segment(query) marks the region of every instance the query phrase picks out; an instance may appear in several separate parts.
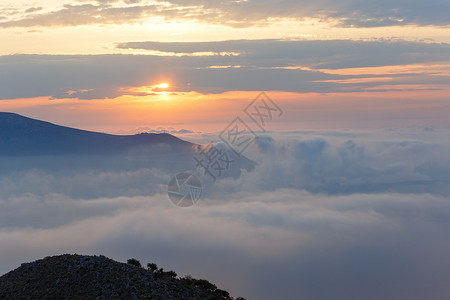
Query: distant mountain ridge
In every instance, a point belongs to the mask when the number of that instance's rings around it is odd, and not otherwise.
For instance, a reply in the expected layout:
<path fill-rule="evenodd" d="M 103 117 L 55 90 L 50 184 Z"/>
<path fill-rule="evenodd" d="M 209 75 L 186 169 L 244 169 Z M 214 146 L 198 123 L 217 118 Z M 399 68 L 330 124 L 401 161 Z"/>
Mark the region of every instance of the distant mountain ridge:
<path fill-rule="evenodd" d="M 144 133 L 133 135 L 115 135 L 89 131 L 62 126 L 51 123 L 22 116 L 18 114 L 6 112 L 0 112 L 0 155 L 11 156 L 38 155 L 62 155 L 85 154 L 116 154 L 133 147 L 146 146 L 150 146 L 160 144 L 167 144 L 175 148 L 182 148 L 186 149 L 195 145 L 166 133 L 159 134 L 149 133 Z"/>
<path fill-rule="evenodd" d="M 36 169 L 50 171 L 75 172 L 81 169 L 88 169 L 102 171 L 133 171 L 145 168 L 157 168 L 174 174 L 180 172 L 195 170 L 196 166 L 195 158 L 203 150 L 203 146 L 186 141 L 167 133 L 144 133 L 133 135 L 116 135 L 89 131 L 62 126 L 22 116 L 14 113 L 0 112 L 0 175 L 8 174 L 12 172 Z M 243 169 L 250 171 L 254 169 L 256 163 L 243 156 L 232 158 L 233 163 L 229 165 L 229 169 L 223 171 L 223 177 L 239 178 Z M 225 149 L 231 157 L 233 155 L 231 149 Z"/>

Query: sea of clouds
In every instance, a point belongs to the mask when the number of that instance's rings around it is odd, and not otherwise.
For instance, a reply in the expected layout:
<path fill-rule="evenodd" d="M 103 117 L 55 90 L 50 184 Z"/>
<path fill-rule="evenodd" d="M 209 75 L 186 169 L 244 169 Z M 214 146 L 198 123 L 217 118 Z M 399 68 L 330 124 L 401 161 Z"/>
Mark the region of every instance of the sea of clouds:
<path fill-rule="evenodd" d="M 170 203 L 166 191 L 168 182 L 175 172 L 160 168 L 136 167 L 123 170 L 111 159 L 108 167 L 95 165 L 67 170 L 57 168 L 9 170 L 0 174 L 0 274 L 5 273 L 25 262 L 51 255 L 66 253 L 101 254 L 120 261 L 133 257 L 144 263 L 155 262 L 162 268 L 175 270 L 182 276 L 187 274 L 208 279 L 237 296 L 260 299 L 447 299 L 450 295 L 450 167 L 450 129 L 411 128 L 364 131 L 310 131 L 262 133 L 243 154 L 258 163 L 254 171 L 244 171 L 239 178 L 221 178 L 213 183 L 205 181 L 203 197 L 194 207 L 180 208 Z M 205 141 L 209 141 L 212 135 L 204 135 Z M 185 163 L 180 171 L 186 171 Z"/>

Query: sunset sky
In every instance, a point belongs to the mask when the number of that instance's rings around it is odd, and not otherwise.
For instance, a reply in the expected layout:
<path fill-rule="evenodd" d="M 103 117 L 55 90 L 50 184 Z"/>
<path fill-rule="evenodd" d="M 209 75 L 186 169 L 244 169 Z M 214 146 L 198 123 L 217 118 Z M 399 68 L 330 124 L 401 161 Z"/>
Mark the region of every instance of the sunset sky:
<path fill-rule="evenodd" d="M 170 132 L 184 140 L 236 152 L 223 137 L 233 121 L 245 123 L 251 138 L 235 165 L 239 172 L 211 183 L 201 168 L 183 152 L 173 152 L 180 141 L 168 135 L 144 135 L 128 137 L 105 136 L 114 140 L 165 139 L 170 142 L 142 147 L 130 143 L 130 151 L 112 155 L 97 154 L 110 149 L 93 138 L 84 144 L 72 136 L 41 124 L 10 114 L 1 114 L 0 148 L 6 156 L 0 155 L 0 276 L 24 262 L 60 253 L 102 254 L 121 261 L 134 257 L 186 275 L 205 278 L 236 295 L 259 300 L 299 299 L 368 300 L 395 300 L 450 299 L 450 0 L 233 0 L 229 1 L 181 0 L 41 0 L 0 1 L 0 112 L 11 112 L 65 126 L 117 134 Z M 179 208 L 168 198 L 168 184 L 177 172 L 193 172 L 201 178 L 202 198 L 193 207 Z M 263 127 L 247 111 L 257 96 L 271 104 L 275 116 Z M 205 154 L 198 145 L 188 145 L 189 153 Z M 100 152 L 70 152 L 87 145 Z M 36 140 L 44 155 L 28 144 Z"/>
<path fill-rule="evenodd" d="M 255 1 L 251 0 L 219 1 L 194 0 L 190 1 L 107 1 L 8 1 L 0 3 L 0 109 L 79 128 L 116 133 L 131 133 L 157 128 L 214 132 L 222 129 L 261 91 L 265 91 L 287 113 L 271 125 L 273 130 L 324 129 L 331 128 L 450 127 L 448 98 L 450 86 L 450 3 L 446 1 L 403 1 L 389 2 L 352 0 L 346 1 Z"/>

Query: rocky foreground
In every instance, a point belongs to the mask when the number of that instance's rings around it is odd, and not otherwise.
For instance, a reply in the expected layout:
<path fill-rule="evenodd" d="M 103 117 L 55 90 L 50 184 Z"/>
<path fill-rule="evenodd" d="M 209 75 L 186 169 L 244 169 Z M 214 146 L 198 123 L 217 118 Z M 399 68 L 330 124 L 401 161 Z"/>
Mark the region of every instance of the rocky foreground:
<path fill-rule="evenodd" d="M 0 277 L 0 299 L 218 299 L 233 299 L 226 291 L 219 289 L 213 284 L 205 280 L 194 279 L 189 276 L 179 279 L 174 271 L 165 272 L 154 264 L 148 264 L 148 269 L 144 269 L 137 260 L 130 259 L 127 264 L 118 262 L 103 256 L 94 256 L 72 255 L 67 254 L 58 256 L 49 257 L 29 263 L 24 263 L 18 268 Z"/>

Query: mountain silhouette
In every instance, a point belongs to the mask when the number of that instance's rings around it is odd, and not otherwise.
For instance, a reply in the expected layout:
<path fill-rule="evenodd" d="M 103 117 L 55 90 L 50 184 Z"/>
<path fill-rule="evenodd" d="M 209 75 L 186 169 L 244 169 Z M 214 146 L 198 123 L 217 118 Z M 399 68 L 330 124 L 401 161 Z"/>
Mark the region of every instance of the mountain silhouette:
<path fill-rule="evenodd" d="M 142 146 L 151 146 L 159 144 L 167 144 L 176 149 L 188 149 L 194 145 L 169 134 L 156 134 L 144 133 L 133 135 L 114 135 L 83 130 L 57 125 L 47 122 L 29 118 L 14 113 L 0 112 L 0 155 L 9 156 L 44 155 L 96 154 L 107 155 L 121 153 L 130 148 Z"/>
<path fill-rule="evenodd" d="M 156 168 L 171 172 L 181 172 L 195 169 L 197 163 L 194 159 L 204 148 L 200 145 L 188 142 L 169 134 L 142 133 L 133 135 L 116 135 L 82 130 L 58 125 L 22 116 L 18 114 L 6 112 L 0 112 L 0 171 L 0 175 L 22 170 L 33 169 L 40 169 L 50 171 L 75 171 L 81 169 L 93 169 L 107 171 L 131 171 L 144 168 Z M 223 171 L 223 177 L 231 176 L 235 178 L 239 177 L 243 169 L 251 171 L 256 163 L 243 156 L 233 158 L 229 169 Z M 225 150 L 231 156 L 231 150 Z"/>
<path fill-rule="evenodd" d="M 18 268 L 0 277 L 0 299 L 7 299 L 151 299 L 199 299 L 233 300 L 228 292 L 217 288 L 215 285 L 204 279 L 195 279 L 189 276 L 179 278 L 173 270 L 167 272 L 157 268 L 156 264 L 148 264 L 148 269 L 141 268 L 139 260 L 130 259 L 127 264 L 118 262 L 103 256 L 91 256 L 66 254 L 46 258 L 32 262 L 23 264 Z"/>

